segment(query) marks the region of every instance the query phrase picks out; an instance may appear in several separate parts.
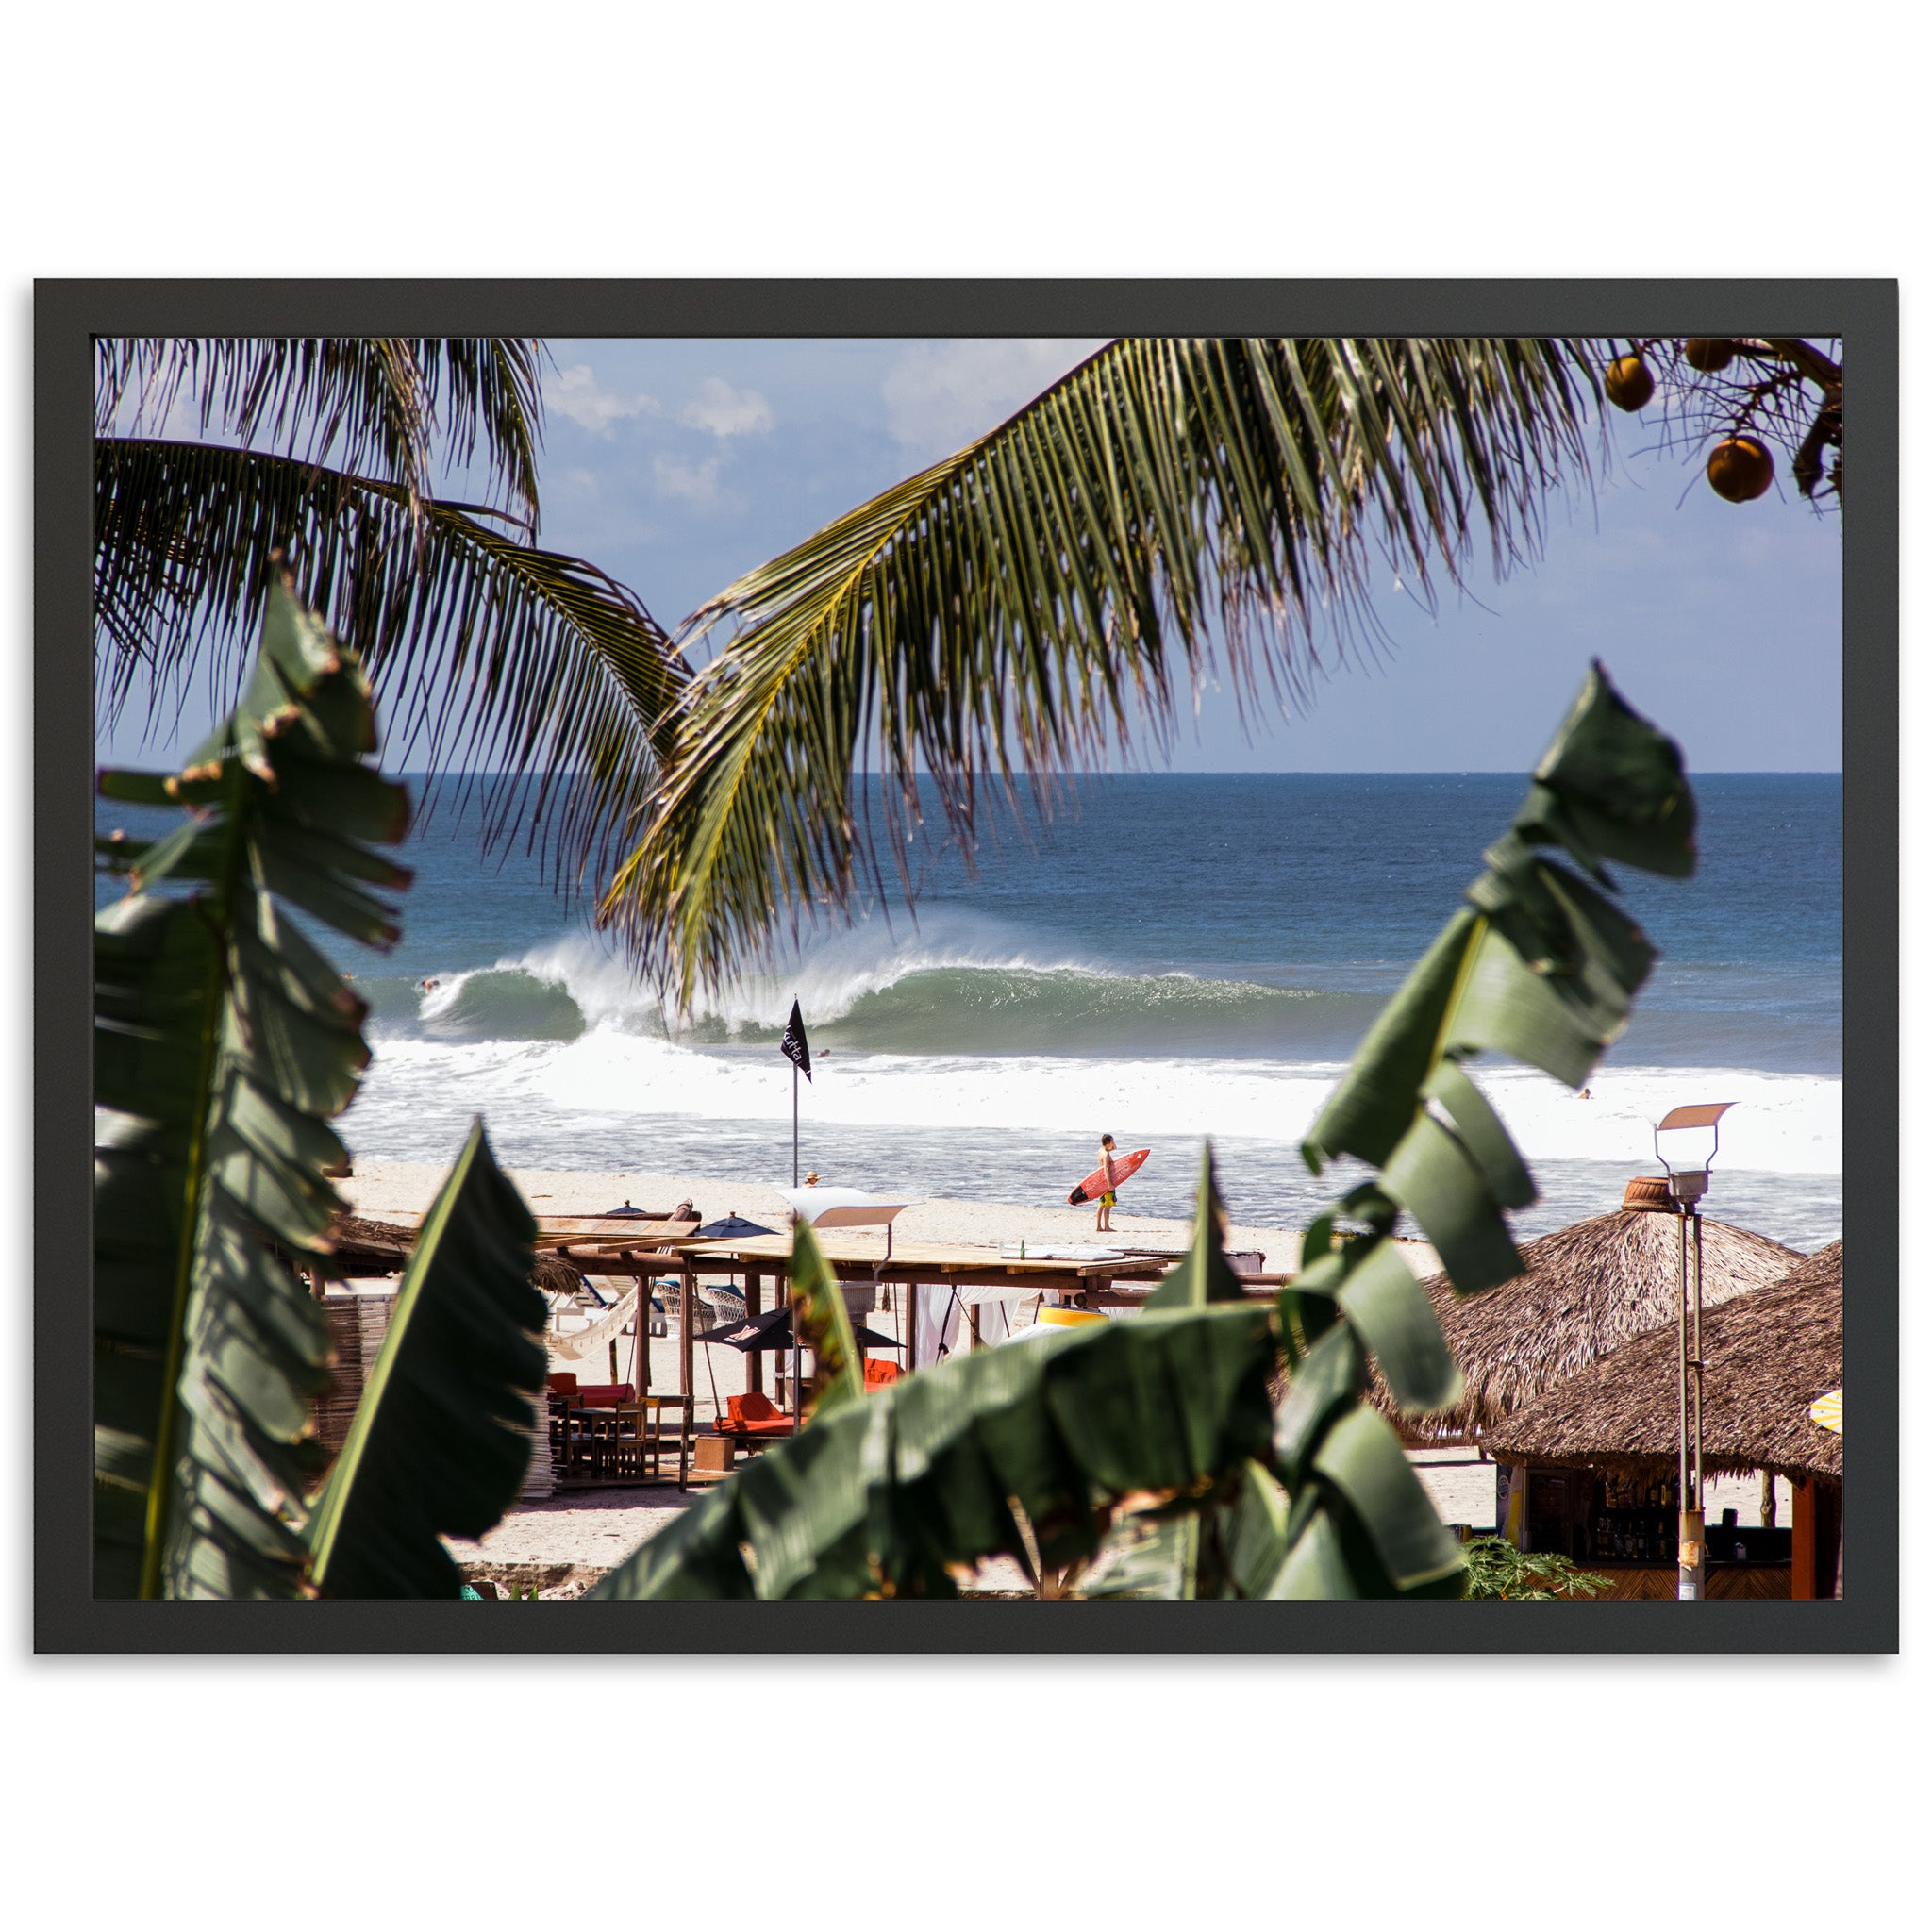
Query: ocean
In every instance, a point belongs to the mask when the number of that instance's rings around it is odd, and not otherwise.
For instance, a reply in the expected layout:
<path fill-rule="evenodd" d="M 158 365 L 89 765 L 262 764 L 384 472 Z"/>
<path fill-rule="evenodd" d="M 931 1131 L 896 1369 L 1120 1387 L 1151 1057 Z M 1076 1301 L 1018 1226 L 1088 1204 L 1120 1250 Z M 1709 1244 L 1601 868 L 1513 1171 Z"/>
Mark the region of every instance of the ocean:
<path fill-rule="evenodd" d="M 792 1072 L 775 1046 L 794 996 L 811 1038 L 813 1080 L 800 1085 L 800 1158 L 826 1180 L 892 1194 L 1056 1204 L 1090 1168 L 1100 1132 L 1154 1154 L 1122 1195 L 1123 1212 L 1187 1213 L 1207 1138 L 1236 1220 L 1298 1225 L 1350 1178 L 1308 1174 L 1297 1143 L 1371 1020 L 1450 913 L 1525 789 L 1518 774 L 1138 774 L 1080 781 L 1074 809 L 1008 824 L 970 874 L 950 849 L 916 854 L 917 911 L 887 901 L 678 1016 L 668 1010 L 527 855 L 479 857 L 474 818 L 443 800 L 411 838 L 403 942 L 387 958 L 343 943 L 333 950 L 371 1006 L 372 1069 L 341 1129 L 358 1156 L 446 1162 L 478 1111 L 508 1165 L 616 1172 L 687 1172 L 790 1183 Z M 1810 1251 L 1840 1232 L 1841 791 L 1836 774 L 1721 774 L 1697 778 L 1702 861 L 1693 881 L 1660 881 L 1619 869 L 1624 898 L 1663 956 L 1585 1100 L 1527 1069 L 1477 1065 L 1476 1074 L 1531 1163 L 1542 1198 L 1514 1220 L 1524 1238 L 1616 1206 L 1627 1176 L 1656 1170 L 1650 1124 L 1674 1104 L 1730 1099 L 1707 1211 Z M 136 825 L 126 808 L 104 808 L 101 823 Z"/>

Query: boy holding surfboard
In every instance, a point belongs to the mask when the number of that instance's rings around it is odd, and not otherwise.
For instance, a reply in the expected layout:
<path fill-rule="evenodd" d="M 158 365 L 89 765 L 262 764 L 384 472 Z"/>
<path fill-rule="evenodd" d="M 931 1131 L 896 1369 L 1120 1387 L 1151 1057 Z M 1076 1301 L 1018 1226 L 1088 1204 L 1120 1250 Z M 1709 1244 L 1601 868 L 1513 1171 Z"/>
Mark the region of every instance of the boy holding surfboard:
<path fill-rule="evenodd" d="M 1100 1145 L 1099 1170 L 1104 1178 L 1104 1189 L 1100 1195 L 1096 1214 L 1096 1232 L 1110 1232 L 1110 1212 L 1117 1200 L 1116 1186 L 1117 1178 L 1114 1160 L 1115 1141 L 1110 1134 L 1102 1134 Z"/>
<path fill-rule="evenodd" d="M 1091 1201 L 1097 1204 L 1095 1233 L 1111 1232 L 1110 1210 L 1116 1205 L 1118 1185 L 1132 1176 L 1149 1157 L 1150 1149 L 1141 1148 L 1123 1157 L 1118 1155 L 1113 1136 L 1103 1135 L 1099 1151 L 1100 1165 L 1069 1193 L 1069 1206 L 1080 1206 Z"/>

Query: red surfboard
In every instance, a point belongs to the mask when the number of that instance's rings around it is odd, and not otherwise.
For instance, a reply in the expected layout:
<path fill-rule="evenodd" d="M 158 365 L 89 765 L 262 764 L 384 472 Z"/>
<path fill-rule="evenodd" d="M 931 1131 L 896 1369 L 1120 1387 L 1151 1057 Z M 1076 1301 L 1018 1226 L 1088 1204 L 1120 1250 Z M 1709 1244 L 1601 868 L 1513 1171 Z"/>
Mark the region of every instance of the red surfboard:
<path fill-rule="evenodd" d="M 1097 1168 L 1067 1196 L 1069 1205 L 1076 1206 L 1096 1199 L 1108 1191 L 1105 1168 Z M 1137 1171 L 1150 1156 L 1151 1149 L 1143 1148 L 1128 1154 L 1115 1156 L 1112 1163 L 1115 1190 Z"/>

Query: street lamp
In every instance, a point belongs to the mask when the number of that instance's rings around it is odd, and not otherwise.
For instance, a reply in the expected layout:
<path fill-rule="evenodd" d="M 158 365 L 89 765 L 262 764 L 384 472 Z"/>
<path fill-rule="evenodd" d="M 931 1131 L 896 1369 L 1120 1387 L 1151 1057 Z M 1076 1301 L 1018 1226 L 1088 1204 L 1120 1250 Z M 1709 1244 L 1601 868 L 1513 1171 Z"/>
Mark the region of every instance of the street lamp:
<path fill-rule="evenodd" d="M 1701 1294 L 1702 1281 L 1701 1219 L 1696 1206 L 1708 1190 L 1710 1169 L 1718 1149 L 1718 1123 L 1734 1102 L 1678 1107 L 1668 1112 L 1654 1129 L 1654 1144 L 1680 1221 L 1679 1331 L 1679 1505 L 1678 1600 L 1702 1601 L 1705 1593 L 1705 1549 L 1703 1514 Z M 1663 1132 L 1706 1128 L 1711 1132 L 1710 1149 L 1701 1167 L 1676 1166 L 1664 1156 L 1659 1138 Z"/>

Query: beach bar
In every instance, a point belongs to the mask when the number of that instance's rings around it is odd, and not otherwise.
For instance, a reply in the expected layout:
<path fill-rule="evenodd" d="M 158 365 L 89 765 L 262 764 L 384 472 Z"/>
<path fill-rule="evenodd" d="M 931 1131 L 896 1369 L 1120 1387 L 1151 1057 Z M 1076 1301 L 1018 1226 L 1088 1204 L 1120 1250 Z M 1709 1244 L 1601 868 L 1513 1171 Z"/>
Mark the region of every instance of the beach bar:
<path fill-rule="evenodd" d="M 1704 1460 L 1707 1472 L 1760 1472 L 1786 1477 L 1792 1484 L 1793 1521 L 1787 1528 L 1722 1522 L 1706 1528 L 1709 1597 L 1830 1597 L 1840 1592 L 1842 1438 L 1812 1419 L 1812 1406 L 1842 1383 L 1842 1244 L 1836 1241 L 1766 1287 L 1728 1299 L 1704 1321 Z M 1677 1332 L 1674 1324 L 1639 1337 L 1519 1409 L 1488 1433 L 1488 1449 L 1523 1483 L 1526 1547 L 1561 1550 L 1611 1575 L 1613 1597 L 1674 1598 L 1677 1595 L 1675 1538 L 1678 1442 Z"/>
<path fill-rule="evenodd" d="M 1519 1410 L 1643 1334 L 1676 1324 L 1680 1290 L 1679 1220 L 1661 1176 L 1644 1175 L 1628 1182 L 1621 1208 L 1522 1244 L 1524 1274 L 1476 1295 L 1458 1295 L 1443 1274 L 1424 1281 L 1465 1384 L 1464 1396 L 1454 1407 L 1427 1417 L 1400 1416 L 1384 1381 L 1374 1379 L 1373 1397 L 1414 1445 L 1474 1443 L 1487 1448 L 1489 1435 Z M 1707 1218 L 1703 1221 L 1704 1301 L 1707 1307 L 1775 1282 L 1802 1260 L 1803 1256 L 1766 1236 Z"/>

